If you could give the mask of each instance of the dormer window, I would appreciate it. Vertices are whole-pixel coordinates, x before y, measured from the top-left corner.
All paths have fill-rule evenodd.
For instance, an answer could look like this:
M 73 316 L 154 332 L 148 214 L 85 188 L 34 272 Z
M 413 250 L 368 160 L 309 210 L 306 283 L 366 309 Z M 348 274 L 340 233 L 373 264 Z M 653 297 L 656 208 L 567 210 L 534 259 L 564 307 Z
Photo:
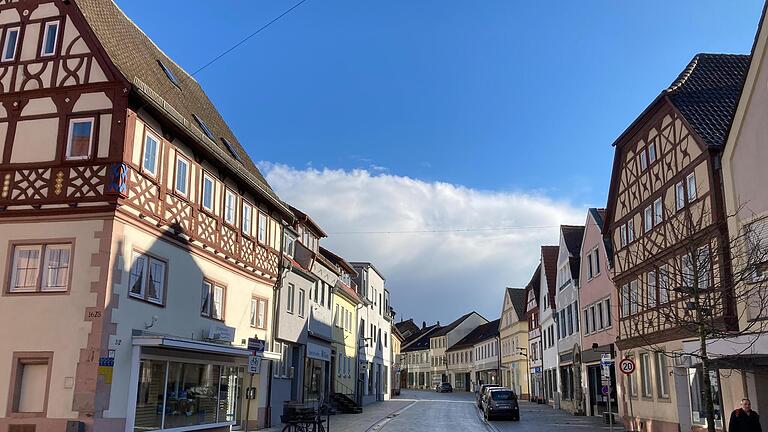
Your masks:
M 162 61 L 158 60 L 157 62 L 170 81 L 178 88 L 181 89 L 180 84 L 180 82 L 173 72 L 173 71 L 168 68 Z
M 53 21 L 45 24 L 43 37 L 43 41 L 41 49 L 41 56 L 51 56 L 55 54 L 57 45 L 58 37 L 59 25 L 59 21 Z
M 11 28 L 6 31 L 3 47 L 2 61 L 11 61 L 15 60 L 18 43 L 19 30 L 18 26 L 14 28 Z
M 226 139 L 222 137 L 221 140 L 225 145 L 230 153 L 237 161 L 242 163 L 242 161 L 239 155 L 235 150 L 233 145 Z
M 214 140 L 214 136 L 213 133 L 207 125 L 198 115 L 194 114 L 193 115 L 194 119 L 195 119 L 199 126 L 206 136 L 212 140 Z

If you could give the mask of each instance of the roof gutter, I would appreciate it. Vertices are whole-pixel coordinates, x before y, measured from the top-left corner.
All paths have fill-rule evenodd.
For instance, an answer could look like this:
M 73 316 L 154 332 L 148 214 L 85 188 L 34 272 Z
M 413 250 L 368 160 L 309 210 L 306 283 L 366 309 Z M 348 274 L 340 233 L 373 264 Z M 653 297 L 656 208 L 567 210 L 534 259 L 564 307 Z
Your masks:
M 191 135 L 207 150 L 213 154 L 218 160 L 236 173 L 272 204 L 279 209 L 292 224 L 295 219 L 294 215 L 286 205 L 281 201 L 270 195 L 257 179 L 238 162 L 228 155 L 208 138 L 203 135 L 191 126 L 190 122 L 139 78 L 134 76 L 132 89 L 152 106 L 166 114 L 169 120 L 177 126 Z

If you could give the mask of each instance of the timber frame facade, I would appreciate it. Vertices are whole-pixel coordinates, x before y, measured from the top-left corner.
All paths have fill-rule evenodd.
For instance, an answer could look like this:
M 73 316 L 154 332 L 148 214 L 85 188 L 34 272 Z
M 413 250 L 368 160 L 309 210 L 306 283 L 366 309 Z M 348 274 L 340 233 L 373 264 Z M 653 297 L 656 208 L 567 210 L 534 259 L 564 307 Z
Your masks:
M 280 353 L 271 352 L 275 294 L 280 284 L 283 226 L 295 220 L 291 210 L 277 197 L 195 79 L 173 62 L 110 0 L 0 0 L 0 236 L 0 314 L 3 328 L 15 328 L 14 333 L 1 333 L 0 369 L 14 372 L 0 377 L 0 430 L 64 430 L 68 421 L 80 422 L 86 431 L 124 431 L 200 427 L 189 423 L 191 417 L 217 430 L 231 426 L 263 427 L 271 422 L 268 401 L 269 362 L 263 362 L 261 378 L 251 382 L 261 396 L 248 402 L 239 392 L 236 400 L 199 400 L 199 406 L 222 402 L 233 408 L 226 412 L 210 410 L 181 416 L 159 410 L 150 402 L 171 396 L 154 394 L 165 388 L 150 380 L 151 370 L 169 374 L 187 367 L 207 368 L 212 376 L 229 377 L 231 390 L 240 385 L 248 354 L 244 341 L 253 337 L 267 342 L 265 358 L 281 360 Z M 45 390 L 30 402 L 19 388 L 35 378 Z M 55 263 L 47 251 L 51 246 L 58 248 Z M 33 366 L 43 366 L 47 372 L 32 374 Z M 53 274 L 65 275 L 52 283 Z M 211 391 L 217 395 L 218 378 Z

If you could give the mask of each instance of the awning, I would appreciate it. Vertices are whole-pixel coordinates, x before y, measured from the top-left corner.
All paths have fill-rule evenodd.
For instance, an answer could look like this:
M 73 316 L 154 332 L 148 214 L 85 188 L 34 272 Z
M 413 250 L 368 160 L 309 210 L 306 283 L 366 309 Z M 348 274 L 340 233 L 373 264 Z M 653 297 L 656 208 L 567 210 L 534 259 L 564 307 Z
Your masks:
M 713 359 L 733 357 L 760 356 L 768 355 L 768 334 L 761 333 L 761 334 L 756 333 L 727 338 L 712 340 L 707 340 L 707 353 L 709 358 Z M 700 362 L 699 357 L 701 351 L 699 339 L 687 340 L 683 342 L 683 355 L 690 355 L 692 364 L 696 364 Z
M 134 336 L 132 342 L 134 346 L 164 348 L 196 352 L 201 352 L 222 355 L 241 357 L 248 357 L 252 352 L 246 348 L 216 343 L 164 336 L 157 336 Z

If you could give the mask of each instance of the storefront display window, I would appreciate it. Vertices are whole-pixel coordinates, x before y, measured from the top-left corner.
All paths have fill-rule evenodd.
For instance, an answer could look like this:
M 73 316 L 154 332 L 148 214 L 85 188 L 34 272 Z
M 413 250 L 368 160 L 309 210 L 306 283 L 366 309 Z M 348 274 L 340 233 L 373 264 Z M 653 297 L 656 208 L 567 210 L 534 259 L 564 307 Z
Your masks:
M 706 408 L 704 402 L 704 382 L 702 368 L 688 368 L 688 378 L 690 393 L 692 420 L 693 424 L 707 426 L 707 418 Z M 722 399 L 720 389 L 720 385 L 717 370 L 709 371 L 714 409 L 715 427 L 721 429 L 723 428 L 722 415 Z
M 146 360 L 141 360 L 139 377 L 136 412 L 134 427 L 134 432 L 170 429 L 198 425 L 221 423 L 234 423 L 240 420 L 239 409 L 241 389 L 241 378 L 243 371 L 241 367 L 159 360 Z

